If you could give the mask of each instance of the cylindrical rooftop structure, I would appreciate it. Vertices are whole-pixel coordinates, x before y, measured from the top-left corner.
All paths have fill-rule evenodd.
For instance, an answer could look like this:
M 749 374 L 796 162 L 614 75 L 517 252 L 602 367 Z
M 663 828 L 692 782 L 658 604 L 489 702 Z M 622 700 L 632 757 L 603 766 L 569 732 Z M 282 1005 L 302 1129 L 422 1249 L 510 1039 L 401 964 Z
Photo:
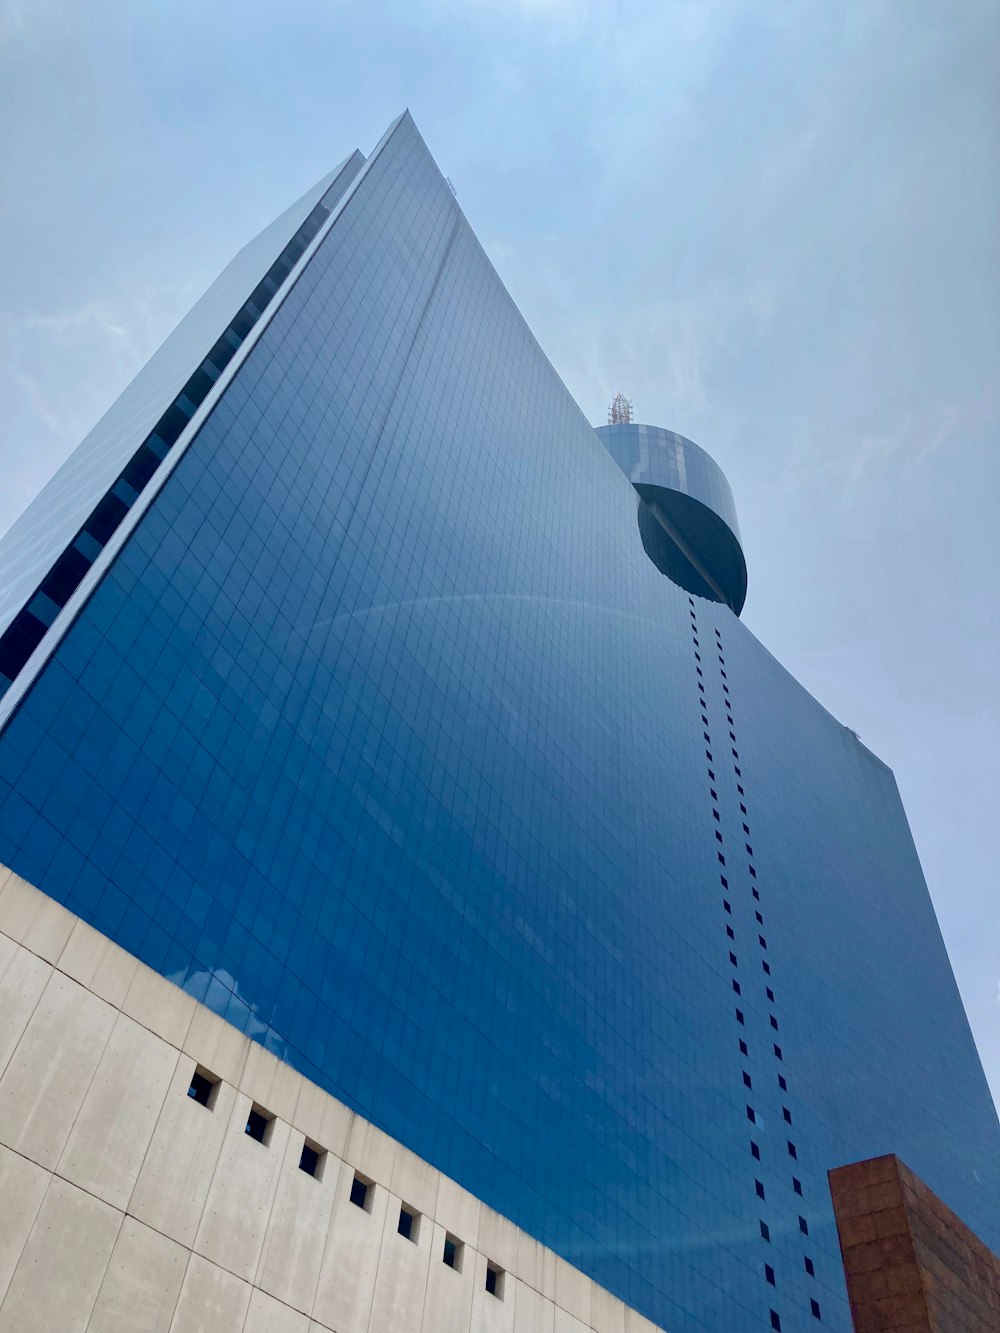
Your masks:
M 721 469 L 705 451 L 686 437 L 660 427 L 632 422 L 619 422 L 595 428 L 606 448 L 633 485 L 640 497 L 638 519 L 644 549 L 660 571 L 690 592 L 729 605 L 738 616 L 744 604 L 747 587 L 747 572 L 731 489 Z

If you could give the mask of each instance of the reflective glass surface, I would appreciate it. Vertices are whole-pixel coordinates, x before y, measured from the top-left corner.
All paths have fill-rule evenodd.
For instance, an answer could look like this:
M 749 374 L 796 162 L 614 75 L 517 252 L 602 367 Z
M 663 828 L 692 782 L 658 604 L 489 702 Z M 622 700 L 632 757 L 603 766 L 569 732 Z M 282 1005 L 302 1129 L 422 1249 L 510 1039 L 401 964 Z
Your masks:
M 660 427 L 632 422 L 601 426 L 596 431 L 607 448 L 634 485 L 663 487 L 687 495 L 705 505 L 721 518 L 739 541 L 740 533 L 731 488 L 721 469 L 704 449 L 680 434 Z
M 354 195 L 0 738 L 0 858 L 673 1333 L 759 1330 L 821 1327 L 850 1330 L 825 1171 L 837 1163 L 894 1150 L 993 1246 L 1000 1244 L 997 1123 L 890 772 L 791 679 L 726 607 L 687 595 L 648 561 L 637 530 L 635 493 L 561 384 L 498 280 L 408 116 L 370 160 Z

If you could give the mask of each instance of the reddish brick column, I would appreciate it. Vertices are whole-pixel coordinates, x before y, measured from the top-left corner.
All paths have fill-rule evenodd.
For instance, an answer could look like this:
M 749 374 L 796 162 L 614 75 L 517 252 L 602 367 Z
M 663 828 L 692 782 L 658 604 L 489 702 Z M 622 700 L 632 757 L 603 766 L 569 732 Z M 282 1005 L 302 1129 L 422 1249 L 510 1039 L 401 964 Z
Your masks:
M 892 1154 L 831 1170 L 829 1177 L 856 1333 L 1000 1333 L 1000 1261 L 928 1187 Z

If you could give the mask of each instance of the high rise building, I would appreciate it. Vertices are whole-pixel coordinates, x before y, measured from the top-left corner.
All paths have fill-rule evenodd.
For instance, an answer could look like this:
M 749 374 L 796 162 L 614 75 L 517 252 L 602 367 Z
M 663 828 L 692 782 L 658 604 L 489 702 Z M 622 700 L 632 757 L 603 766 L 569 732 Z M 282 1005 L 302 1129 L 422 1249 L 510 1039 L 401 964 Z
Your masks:
M 748 578 L 732 495 L 719 467 L 694 443 L 623 412 L 597 431 L 585 420 L 504 289 L 407 114 L 365 159 L 355 154 L 243 250 L 0 544 L 0 862 L 265 1049 L 668 1333 L 851 1327 L 826 1170 L 855 1159 L 896 1152 L 991 1245 L 1000 1244 L 1000 1130 L 890 770 L 797 683 L 739 621 Z M 45 1098 L 6 1045 L 0 1047 L 0 1133 Z M 517 1333 L 590 1327 L 556 1301 L 555 1323 L 521 1317 Z M 266 1138 L 274 1109 L 254 1092 L 249 1136 Z M 211 1101 L 214 1069 L 198 1054 L 191 1099 Z M 464 1237 L 445 1221 L 443 1260 L 451 1268 Z M 632 1314 L 596 1315 L 592 1326 L 624 1333 Z M 230 1281 L 261 1284 L 260 1268 L 234 1266 Z M 383 1187 L 374 1168 L 345 1189 Z M 300 1126 L 310 1153 L 332 1146 Z

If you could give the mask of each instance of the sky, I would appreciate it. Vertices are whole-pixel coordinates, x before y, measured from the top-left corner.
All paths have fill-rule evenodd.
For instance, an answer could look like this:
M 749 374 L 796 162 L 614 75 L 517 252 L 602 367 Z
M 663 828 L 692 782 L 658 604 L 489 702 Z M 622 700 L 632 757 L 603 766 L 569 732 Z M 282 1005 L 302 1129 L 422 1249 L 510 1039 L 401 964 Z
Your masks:
M 407 0 L 265 2 L 261 0 L 0 0 L 0 393 L 0 531 L 4 531 L 238 248 L 355 146 L 369 153 L 392 118 L 407 106 L 497 269 L 568 388 L 595 425 L 621 388 L 641 419 L 684 432 L 716 457 L 733 485 L 750 573 L 744 622 L 810 691 L 894 769 L 993 1095 L 1000 1101 L 1000 711 L 996 694 L 1000 633 L 1000 6 L 993 0 L 795 0 Z

